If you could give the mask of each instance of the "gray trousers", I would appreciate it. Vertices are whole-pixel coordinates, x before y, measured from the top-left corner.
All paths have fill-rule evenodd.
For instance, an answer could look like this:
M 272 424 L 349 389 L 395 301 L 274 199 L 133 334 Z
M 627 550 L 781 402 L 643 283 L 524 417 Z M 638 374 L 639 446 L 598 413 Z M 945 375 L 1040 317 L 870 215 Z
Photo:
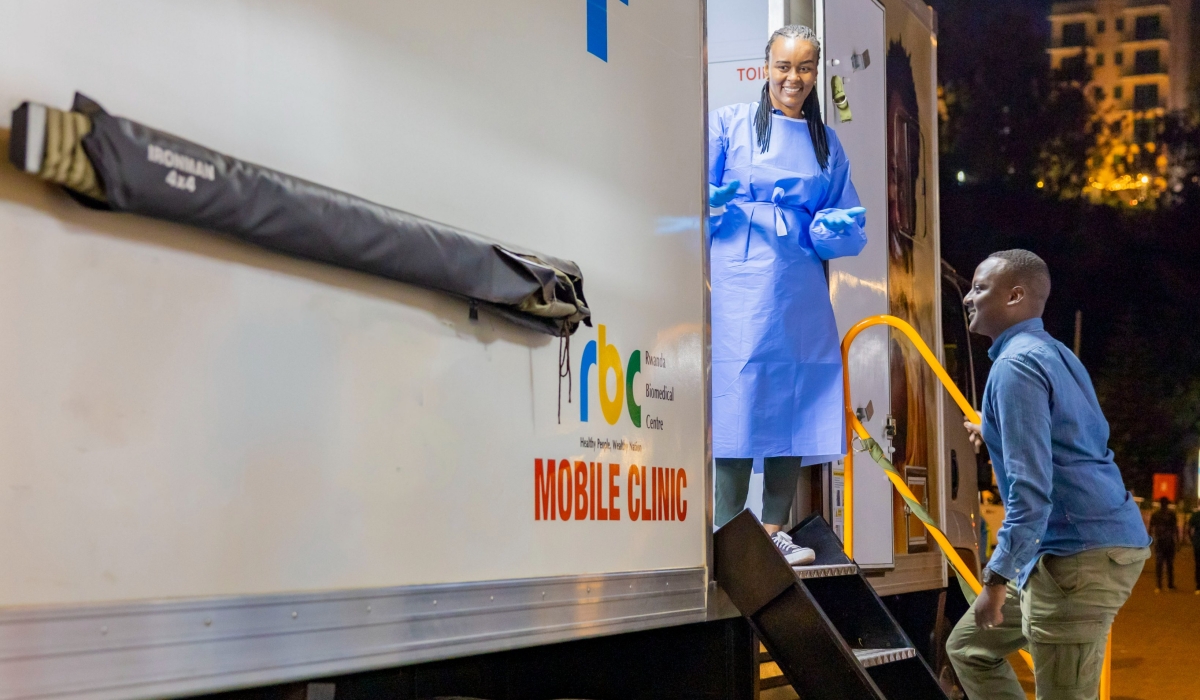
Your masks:
M 1116 614 L 1128 598 L 1150 554 L 1149 548 L 1114 547 L 1089 550 L 1066 557 L 1042 555 L 1021 591 L 1010 581 L 1003 609 L 1004 623 L 988 630 L 975 626 L 973 605 L 954 628 L 947 642 L 947 653 L 968 696 L 975 700 L 1025 700 L 1026 696 L 1005 657 L 1026 646 L 1033 658 L 1037 700 L 1096 700 L 1108 633 Z
M 764 459 L 764 474 L 762 520 L 764 524 L 783 526 L 788 521 L 803 461 L 803 457 L 769 457 Z M 747 499 L 753 463 L 752 458 L 716 458 L 715 463 L 716 479 L 714 517 L 714 527 L 721 527 L 743 510 Z

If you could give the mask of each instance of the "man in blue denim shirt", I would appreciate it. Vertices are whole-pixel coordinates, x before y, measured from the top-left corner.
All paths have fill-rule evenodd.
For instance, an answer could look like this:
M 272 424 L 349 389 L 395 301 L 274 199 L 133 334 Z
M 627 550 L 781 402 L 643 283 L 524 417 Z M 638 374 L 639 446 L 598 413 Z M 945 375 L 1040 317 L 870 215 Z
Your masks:
M 1137 506 L 1126 489 L 1107 443 L 1110 432 L 1088 374 L 1076 356 L 1044 331 L 1041 318 L 1050 290 L 1050 275 L 1044 260 L 1026 250 L 996 252 L 977 267 L 971 291 L 965 297 L 971 331 L 993 338 L 989 355 L 994 362 L 983 397 L 982 427 L 967 423 L 973 442 L 987 444 L 1006 513 L 996 547 L 983 575 L 984 590 L 952 632 L 946 648 L 965 691 L 974 700 L 1025 700 L 1025 695 L 1005 657 L 1026 645 L 1033 657 L 1038 700 L 1096 699 L 1108 631 L 1116 614 L 1127 599 L 1149 555 L 1149 540 Z

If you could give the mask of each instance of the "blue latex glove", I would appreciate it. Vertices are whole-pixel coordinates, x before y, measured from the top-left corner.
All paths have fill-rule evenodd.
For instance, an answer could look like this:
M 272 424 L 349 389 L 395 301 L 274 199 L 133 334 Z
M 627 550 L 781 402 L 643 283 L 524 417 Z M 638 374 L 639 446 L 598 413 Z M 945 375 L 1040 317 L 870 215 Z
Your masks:
M 723 206 L 731 200 L 735 196 L 736 192 L 740 185 L 739 180 L 734 180 L 718 188 L 710 183 L 709 188 L 709 204 L 711 208 L 718 208 Z
M 821 216 L 821 221 L 827 229 L 836 233 L 840 233 L 857 224 L 854 218 L 864 215 L 867 210 L 863 207 L 854 207 L 849 209 L 828 211 Z
M 865 230 L 866 209 L 861 206 L 847 209 L 830 208 L 819 211 L 815 217 L 809 231 L 814 250 L 820 259 L 827 260 L 858 255 L 868 242 Z

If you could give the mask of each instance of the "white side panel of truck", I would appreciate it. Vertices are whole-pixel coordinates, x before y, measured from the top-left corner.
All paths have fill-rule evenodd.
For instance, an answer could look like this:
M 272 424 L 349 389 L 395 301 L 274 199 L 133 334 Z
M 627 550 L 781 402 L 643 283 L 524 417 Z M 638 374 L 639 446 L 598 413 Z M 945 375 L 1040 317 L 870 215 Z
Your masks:
M 586 0 L 340 0 L 203 2 L 47 0 L 8 4 L 0 31 L 0 127 L 24 99 L 66 108 L 77 89 L 112 112 L 267 167 L 580 264 L 596 328 L 581 328 L 567 346 L 484 313 L 472 322 L 465 302 L 393 282 L 274 254 L 187 227 L 88 209 L 4 162 L 0 178 L 0 698 L 126 698 L 176 695 L 432 659 L 704 619 L 708 555 L 705 270 L 700 224 L 703 213 L 703 3 L 692 0 L 612 2 L 598 15 Z M 607 60 L 587 51 L 603 30 Z M 573 371 L 559 381 L 560 352 Z

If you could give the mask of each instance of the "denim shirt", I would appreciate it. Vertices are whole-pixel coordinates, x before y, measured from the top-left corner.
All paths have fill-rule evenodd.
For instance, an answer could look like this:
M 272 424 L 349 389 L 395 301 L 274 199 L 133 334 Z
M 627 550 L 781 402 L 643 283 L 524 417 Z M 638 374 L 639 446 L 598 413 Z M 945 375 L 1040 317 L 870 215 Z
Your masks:
M 994 362 L 983 396 L 982 433 L 990 454 L 1006 514 L 997 535 L 998 542 L 987 568 L 1023 587 L 1041 554 L 1069 555 L 1101 547 L 1146 547 L 1150 542 L 1138 507 L 1127 490 L 1108 446 L 1109 426 L 1099 405 L 1091 380 L 1079 360 L 1062 344 L 1045 332 L 1041 318 L 1018 323 L 999 335 L 988 354 Z

